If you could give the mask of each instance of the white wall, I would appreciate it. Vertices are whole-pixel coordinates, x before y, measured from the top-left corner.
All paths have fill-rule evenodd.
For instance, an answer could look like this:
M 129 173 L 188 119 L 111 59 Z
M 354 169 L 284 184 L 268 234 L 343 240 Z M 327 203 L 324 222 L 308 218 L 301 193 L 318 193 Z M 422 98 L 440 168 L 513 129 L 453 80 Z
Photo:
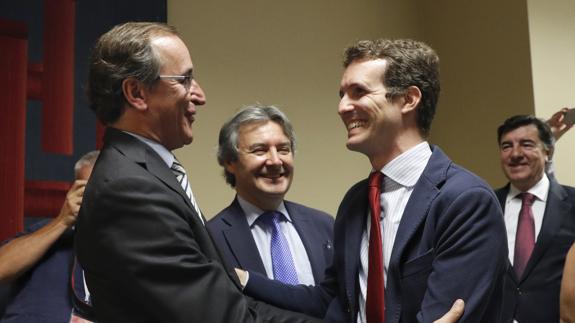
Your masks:
M 345 148 L 346 133 L 337 114 L 339 82 L 341 74 L 341 55 L 345 46 L 360 39 L 384 37 L 419 37 L 419 17 L 411 13 L 415 11 L 415 0 L 389 2 L 370 0 L 342 1 L 327 0 L 295 1 L 168 0 L 168 22 L 178 28 L 190 49 L 199 82 L 207 94 L 207 105 L 200 109 L 193 127 L 195 136 L 193 144 L 176 152 L 190 174 L 194 192 L 204 213 L 210 217 L 229 204 L 234 196 L 234 191 L 225 184 L 215 157 L 218 129 L 241 105 L 257 103 L 278 105 L 288 116 L 294 125 L 298 140 L 295 179 L 287 198 L 335 214 L 338 205 L 346 190 L 358 180 L 368 175 L 370 166 L 366 158 Z
M 207 94 L 208 104 L 199 111 L 194 127 L 195 140 L 192 145 L 179 150 L 177 154 L 190 173 L 194 191 L 205 214 L 210 217 L 229 204 L 235 192 L 225 185 L 215 158 L 218 131 L 222 123 L 243 105 L 257 103 L 277 105 L 284 110 L 293 122 L 299 142 L 296 158 L 296 177 L 287 198 L 334 214 L 345 191 L 356 181 L 366 176 L 371 168 L 366 158 L 345 148 L 345 132 L 336 113 L 343 47 L 360 39 L 387 37 L 401 38 L 409 37 L 426 41 L 437 51 L 441 58 L 442 90 L 437 116 L 432 129 L 431 141 L 441 146 L 453 160 L 483 177 L 495 188 L 507 183 L 499 165 L 495 128 L 506 118 L 515 114 L 535 114 L 545 118 L 564 105 L 575 105 L 573 75 L 575 75 L 574 10 L 573 0 L 506 0 L 461 1 L 457 0 L 409 0 L 405 1 L 373 0 L 342 1 L 334 0 L 292 1 L 168 0 L 168 22 L 176 26 L 190 48 L 199 81 Z M 560 141 L 556 157 L 558 178 L 564 183 L 575 185 L 575 172 L 568 171 L 574 155 L 575 129 Z
M 548 1 L 528 0 L 529 25 L 533 76 L 533 88 L 535 100 L 535 111 L 537 116 L 547 118 L 560 108 L 566 106 L 575 108 L 575 0 L 558 0 Z M 556 152 L 554 157 L 556 169 L 556 176 L 562 184 L 575 186 L 575 174 L 573 170 L 575 154 L 575 130 L 573 129 L 562 137 L 556 146 Z

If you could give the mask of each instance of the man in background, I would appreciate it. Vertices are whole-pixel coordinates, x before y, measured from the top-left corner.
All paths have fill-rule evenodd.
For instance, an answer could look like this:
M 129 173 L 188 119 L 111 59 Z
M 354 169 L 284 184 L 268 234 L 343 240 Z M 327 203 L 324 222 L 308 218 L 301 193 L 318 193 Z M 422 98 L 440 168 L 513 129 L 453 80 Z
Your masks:
M 518 115 L 507 119 L 498 129 L 498 138 L 501 167 L 510 183 L 496 192 L 504 212 L 509 252 L 509 264 L 504 294 L 503 322 L 533 323 L 538 322 L 559 322 L 559 300 L 561 279 L 566 255 L 575 238 L 575 188 L 561 185 L 554 179 L 549 179 L 545 171 L 554 149 L 554 139 L 548 124 L 535 117 Z
M 5 323 L 25 322 L 30 323 L 49 323 L 70 322 L 72 311 L 72 304 L 73 295 L 70 289 L 71 271 L 74 257 L 73 250 L 73 243 L 74 227 L 81 204 L 85 186 L 98 157 L 99 151 L 92 151 L 81 157 L 76 163 L 74 168 L 75 180 L 67 194 L 66 199 L 57 217 L 53 219 L 38 222 L 28 228 L 26 232 L 9 241 L 0 248 L 0 284 L 12 283 L 9 303 L 5 313 L 0 322 Z M 80 278 L 77 288 L 84 289 L 83 278 Z M 79 318 L 75 318 L 76 322 L 80 322 Z M 79 269 L 80 277 L 83 277 Z
M 211 234 L 224 259 L 230 266 L 260 273 L 288 284 L 316 285 L 323 281 L 325 269 L 331 264 L 333 256 L 333 218 L 326 213 L 283 199 L 291 186 L 294 174 L 294 158 L 296 141 L 293 127 L 283 112 L 272 106 L 251 106 L 240 111 L 222 126 L 219 137 L 218 162 L 224 169 L 224 175 L 227 183 L 235 189 L 237 194 L 232 203 L 208 222 L 207 227 Z

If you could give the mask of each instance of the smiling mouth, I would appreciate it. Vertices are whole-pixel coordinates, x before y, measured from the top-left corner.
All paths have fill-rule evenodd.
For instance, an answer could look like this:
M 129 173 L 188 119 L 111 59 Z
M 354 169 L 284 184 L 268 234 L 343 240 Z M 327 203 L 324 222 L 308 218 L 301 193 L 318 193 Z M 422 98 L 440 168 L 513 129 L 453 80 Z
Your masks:
M 357 128 L 364 127 L 367 123 L 364 121 L 356 120 L 347 124 L 347 128 L 348 130 L 352 130 Z

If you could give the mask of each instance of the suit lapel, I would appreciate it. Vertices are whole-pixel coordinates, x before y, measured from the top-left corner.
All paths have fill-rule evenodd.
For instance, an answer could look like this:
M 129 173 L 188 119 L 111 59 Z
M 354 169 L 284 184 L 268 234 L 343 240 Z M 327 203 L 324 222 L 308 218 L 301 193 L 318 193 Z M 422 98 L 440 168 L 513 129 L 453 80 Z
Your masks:
M 295 204 L 287 201 L 284 201 L 285 206 L 292 220 L 294 226 L 305 248 L 312 270 L 316 284 L 320 283 L 317 278 L 323 276 L 319 269 L 325 267 L 325 262 L 323 257 L 324 253 L 323 249 L 329 241 L 321 241 L 315 233 L 317 229 L 311 220 L 312 214 L 306 214 L 306 212 Z
M 245 215 L 236 198 L 228 208 L 222 214 L 222 220 L 230 226 L 223 230 L 223 234 L 233 255 L 237 261 L 241 268 L 254 270 L 265 275 L 266 271 L 260 256 L 249 226 Z
M 187 220 L 190 225 L 190 229 L 194 232 L 195 238 L 205 256 L 211 259 L 216 260 L 223 265 L 231 279 L 240 291 L 241 285 L 233 269 L 227 267 L 223 261 L 214 243 L 200 219 L 183 189 L 170 169 L 159 155 L 150 147 L 138 139 L 115 128 L 108 127 L 105 132 L 104 141 L 106 145 L 109 145 L 145 169 L 151 174 L 162 182 L 171 190 L 178 194 L 184 201 L 187 206 L 190 213 L 184 212 L 180 215 Z
M 343 231 L 343 238 L 338 241 L 344 245 L 339 248 L 345 251 L 344 260 L 345 258 L 345 267 L 344 272 L 348 301 L 351 308 L 351 313 L 356 313 L 357 309 L 355 308 L 359 291 L 357 290 L 358 282 L 358 277 L 360 265 L 361 245 L 363 230 L 366 227 L 368 202 L 368 191 L 367 180 L 360 182 L 357 191 L 351 196 L 350 203 L 345 206 L 341 211 L 338 211 L 338 217 L 343 217 L 344 223 L 341 224 L 345 228 Z
M 431 203 L 439 193 L 439 187 L 446 179 L 447 168 L 450 166 L 451 162 L 443 152 L 437 147 L 432 147 L 433 151 L 432 155 L 421 176 L 417 182 L 404 211 L 398 228 L 393 247 L 388 270 L 388 275 L 391 270 L 392 275 L 399 275 L 400 262 L 407 243 L 411 240 L 420 224 L 424 221 L 429 211 Z M 400 276 L 395 276 L 398 280 Z
M 153 149 L 143 142 L 136 138 L 117 129 L 108 127 L 105 134 L 104 141 L 111 144 L 111 145 L 145 169 L 161 181 L 172 190 L 180 195 L 184 201 L 190 208 L 193 214 L 198 216 L 186 194 L 181 186 L 177 181 L 175 176 L 163 160 Z
M 532 253 L 526 266 L 522 279 L 523 280 L 527 277 L 533 268 L 534 268 L 550 246 L 553 239 L 560 229 L 561 224 L 564 217 L 568 217 L 572 206 L 567 200 L 567 194 L 559 184 L 553 181 L 550 181 L 550 187 L 545 209 L 542 226 Z
M 495 192 L 500 204 L 503 214 L 505 214 L 505 209 L 506 199 L 509 192 L 510 186 L 509 182 L 505 187 L 499 189 Z M 519 278 L 517 276 L 509 259 L 509 257 L 507 257 L 507 265 L 508 269 L 507 272 L 508 274 L 514 282 L 516 285 L 519 281 Z

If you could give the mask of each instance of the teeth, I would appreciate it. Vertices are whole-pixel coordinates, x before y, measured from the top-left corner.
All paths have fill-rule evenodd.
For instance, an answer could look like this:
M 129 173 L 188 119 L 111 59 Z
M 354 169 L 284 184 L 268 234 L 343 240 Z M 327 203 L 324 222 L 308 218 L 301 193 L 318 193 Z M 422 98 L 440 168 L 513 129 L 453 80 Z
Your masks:
M 348 130 L 351 130 L 356 128 L 361 127 L 365 125 L 365 122 L 361 121 L 354 121 L 348 124 Z

